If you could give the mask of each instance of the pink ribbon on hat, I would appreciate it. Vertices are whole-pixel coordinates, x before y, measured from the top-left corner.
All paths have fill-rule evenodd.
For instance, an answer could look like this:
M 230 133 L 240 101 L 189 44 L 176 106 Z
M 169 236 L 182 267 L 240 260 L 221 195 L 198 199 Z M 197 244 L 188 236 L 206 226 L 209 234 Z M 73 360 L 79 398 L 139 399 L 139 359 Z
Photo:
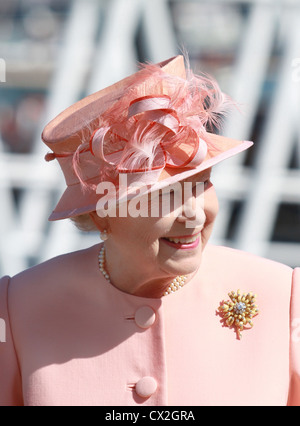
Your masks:
M 134 120 L 131 126 L 137 125 L 142 120 L 143 125 L 149 129 L 156 124 L 160 125 L 161 129 L 161 137 L 155 146 L 155 154 L 153 162 L 149 170 L 153 170 L 162 169 L 166 167 L 177 168 L 195 168 L 203 162 L 207 154 L 207 145 L 205 141 L 201 139 L 192 126 L 181 126 L 178 116 L 175 110 L 171 108 L 171 100 L 169 96 L 165 95 L 160 95 L 156 96 L 147 96 L 138 98 L 131 102 L 128 111 L 128 120 Z M 119 172 L 138 172 L 145 171 L 145 168 L 141 168 L 127 169 L 122 166 L 122 160 L 126 154 L 126 149 L 130 153 L 129 157 L 134 155 L 134 149 L 144 151 L 146 156 L 147 144 L 140 148 L 138 145 L 131 147 L 130 142 L 113 131 L 113 126 L 105 126 L 95 130 L 90 139 L 90 151 L 95 157 L 99 158 L 107 164 L 116 167 Z M 122 147 L 114 152 L 105 155 L 103 149 L 105 138 L 109 132 L 112 132 L 119 140 Z

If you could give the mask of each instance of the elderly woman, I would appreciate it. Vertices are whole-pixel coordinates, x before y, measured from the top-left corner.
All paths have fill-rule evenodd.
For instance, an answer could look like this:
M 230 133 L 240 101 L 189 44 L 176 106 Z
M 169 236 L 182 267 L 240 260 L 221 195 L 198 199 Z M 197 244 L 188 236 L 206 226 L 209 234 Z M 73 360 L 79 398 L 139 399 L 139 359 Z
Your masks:
M 250 147 L 252 143 L 228 139 L 208 132 L 217 125 L 230 103 L 213 80 L 197 76 L 185 68 L 183 58 L 179 56 L 157 65 L 147 65 L 134 75 L 75 104 L 52 121 L 43 132 L 43 140 L 52 151 L 45 157 L 48 161 L 57 159 L 65 175 L 67 188 L 49 220 L 72 218 L 81 229 L 100 231 L 102 242 L 86 250 L 60 256 L 11 278 L 5 276 L 0 282 L 0 318 L 5 321 L 6 336 L 0 347 L 0 405 L 50 406 L 106 405 L 172 405 L 299 405 L 300 398 L 300 270 L 238 251 L 208 244 L 218 209 L 218 202 L 210 177 L 212 167 L 217 163 Z

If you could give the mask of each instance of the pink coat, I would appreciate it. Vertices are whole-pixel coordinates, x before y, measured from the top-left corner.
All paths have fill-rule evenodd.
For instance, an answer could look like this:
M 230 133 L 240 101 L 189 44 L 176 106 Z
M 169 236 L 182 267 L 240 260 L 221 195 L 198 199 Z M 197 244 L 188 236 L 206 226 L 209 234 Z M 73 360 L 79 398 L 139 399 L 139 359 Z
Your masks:
M 293 270 L 281 264 L 227 248 L 211 246 L 206 247 L 200 268 L 194 278 L 181 290 L 161 299 L 142 298 L 127 294 L 110 285 L 103 277 L 98 269 L 97 256 L 99 249 L 99 244 L 89 249 L 61 256 L 26 271 L 11 279 L 4 277 L 0 282 L 0 318 L 5 321 L 6 337 L 3 331 L 0 346 L 0 405 L 51 406 L 114 405 L 169 406 L 218 405 L 300 405 L 300 268 Z M 243 331 L 242 339 L 238 340 L 233 329 L 224 326 L 216 310 L 221 302 L 228 299 L 228 291 L 256 292 L 260 313 L 253 321 L 255 327 Z

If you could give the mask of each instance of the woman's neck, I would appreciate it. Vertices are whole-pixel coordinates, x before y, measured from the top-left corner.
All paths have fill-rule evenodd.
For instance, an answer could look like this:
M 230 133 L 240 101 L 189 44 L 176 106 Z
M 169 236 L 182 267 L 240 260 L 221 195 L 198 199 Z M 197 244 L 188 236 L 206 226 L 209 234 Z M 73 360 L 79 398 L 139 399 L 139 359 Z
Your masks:
M 119 256 L 117 251 L 112 248 L 109 244 L 105 244 L 105 258 L 104 267 L 109 276 L 111 284 L 120 290 L 126 293 L 141 297 L 152 298 L 159 298 L 163 296 L 174 279 L 177 278 L 177 275 L 167 274 L 166 272 L 158 270 L 150 270 L 145 268 L 145 265 L 140 265 L 134 264 L 132 259 Z M 187 275 L 185 283 L 189 281 L 193 277 L 195 273 Z

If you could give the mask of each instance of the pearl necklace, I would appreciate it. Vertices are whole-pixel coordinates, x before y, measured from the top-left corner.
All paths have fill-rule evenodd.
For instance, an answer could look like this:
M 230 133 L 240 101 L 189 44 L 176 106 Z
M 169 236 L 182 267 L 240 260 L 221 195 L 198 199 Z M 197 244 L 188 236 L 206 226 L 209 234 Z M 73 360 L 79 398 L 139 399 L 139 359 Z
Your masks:
M 166 296 L 177 291 L 184 286 L 187 279 L 187 276 L 179 276 L 174 279 L 173 279 L 168 288 L 164 293 L 163 296 Z M 109 283 L 111 283 L 110 277 L 108 273 L 105 268 L 105 248 L 103 245 L 100 250 L 98 260 L 99 258 L 99 268 L 104 277 L 106 278 Z

